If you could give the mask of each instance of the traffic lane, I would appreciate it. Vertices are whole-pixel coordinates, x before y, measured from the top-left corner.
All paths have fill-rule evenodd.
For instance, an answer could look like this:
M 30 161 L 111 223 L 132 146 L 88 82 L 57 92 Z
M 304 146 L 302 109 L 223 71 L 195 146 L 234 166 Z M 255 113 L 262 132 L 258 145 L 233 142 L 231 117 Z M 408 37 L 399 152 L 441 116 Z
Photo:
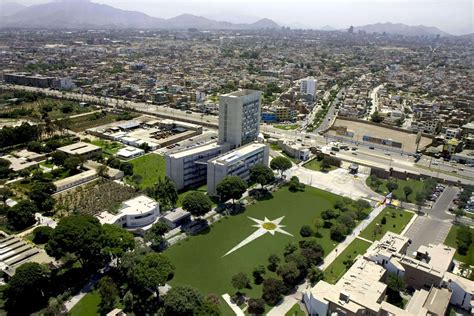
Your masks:
M 459 191 L 457 187 L 447 186 L 434 204 L 432 208 L 429 212 L 429 215 L 435 218 L 443 220 L 449 219 L 453 218 L 448 212 L 449 207 L 457 195 Z

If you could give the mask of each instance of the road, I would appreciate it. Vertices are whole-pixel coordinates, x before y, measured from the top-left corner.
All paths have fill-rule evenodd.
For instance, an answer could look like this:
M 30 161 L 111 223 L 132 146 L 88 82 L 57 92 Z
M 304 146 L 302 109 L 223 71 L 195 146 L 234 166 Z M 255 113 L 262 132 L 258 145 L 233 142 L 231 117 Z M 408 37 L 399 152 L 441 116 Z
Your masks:
M 382 87 L 383 89 L 384 84 L 380 84 L 380 85 L 376 87 L 371 91 L 370 96 L 370 97 L 372 101 L 372 106 L 370 109 L 370 110 L 365 117 L 366 120 L 369 120 L 371 116 L 374 112 L 379 110 L 378 100 L 377 93 Z
M 413 253 L 422 245 L 443 243 L 453 223 L 454 215 L 450 214 L 448 210 L 453 200 L 459 191 L 459 189 L 455 187 L 447 187 L 430 210 L 425 210 L 426 214 L 423 216 L 418 216 L 404 235 L 412 240 L 412 243 L 407 250 L 408 255 L 413 256 Z M 473 225 L 474 221 L 466 216 L 459 220 L 464 224 L 469 225 Z

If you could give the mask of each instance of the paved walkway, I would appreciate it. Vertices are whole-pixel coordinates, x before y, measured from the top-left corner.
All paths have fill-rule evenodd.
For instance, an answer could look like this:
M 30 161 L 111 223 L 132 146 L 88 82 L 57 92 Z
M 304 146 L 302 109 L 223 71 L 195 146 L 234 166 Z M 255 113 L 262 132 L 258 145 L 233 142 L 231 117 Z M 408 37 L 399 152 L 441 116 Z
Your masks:
M 99 281 L 102 276 L 103 275 L 99 273 L 95 275 L 94 275 L 90 281 L 83 287 L 79 293 L 73 296 L 67 301 L 64 304 L 67 311 L 68 312 L 70 312 L 73 307 L 88 293 L 92 290 L 95 284 Z
M 227 294 L 223 294 L 222 297 L 226 303 L 227 303 L 237 316 L 245 316 L 245 313 L 241 310 L 239 306 L 232 302 L 229 294 L 225 293 Z

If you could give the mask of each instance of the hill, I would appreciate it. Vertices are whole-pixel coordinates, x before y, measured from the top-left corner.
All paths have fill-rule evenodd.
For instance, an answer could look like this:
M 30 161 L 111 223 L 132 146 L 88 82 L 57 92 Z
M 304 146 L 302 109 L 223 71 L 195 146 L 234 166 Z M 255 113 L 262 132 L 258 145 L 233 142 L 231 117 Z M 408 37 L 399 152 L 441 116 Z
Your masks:
M 395 34 L 409 36 L 434 36 L 438 35 L 444 36 L 451 35 L 435 27 L 430 27 L 422 25 L 412 26 L 399 23 L 379 23 L 361 26 L 354 27 L 354 31 L 364 31 L 368 33 L 380 33 Z

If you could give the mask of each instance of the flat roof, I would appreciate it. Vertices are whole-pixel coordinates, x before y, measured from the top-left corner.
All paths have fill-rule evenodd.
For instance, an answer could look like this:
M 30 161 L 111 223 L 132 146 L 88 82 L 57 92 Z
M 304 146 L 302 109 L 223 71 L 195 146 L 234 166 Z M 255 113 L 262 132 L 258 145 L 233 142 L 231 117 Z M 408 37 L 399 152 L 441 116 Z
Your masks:
M 144 150 L 139 148 L 131 147 L 126 147 L 119 150 L 116 155 L 119 156 L 126 157 L 130 157 L 136 154 L 143 153 L 144 153 Z
M 181 208 L 178 208 L 174 210 L 163 216 L 163 218 L 169 221 L 174 222 L 179 220 L 183 218 L 191 215 L 190 213 L 186 211 Z
M 196 154 L 210 150 L 215 149 L 222 148 L 224 145 L 215 142 L 207 144 L 200 146 L 198 146 L 190 148 L 177 152 L 168 155 L 168 156 L 176 159 Z
M 236 149 L 215 158 L 211 160 L 211 163 L 215 163 L 228 164 L 239 160 L 246 155 L 258 150 L 266 147 L 266 145 L 264 144 L 256 143 L 252 143 Z
M 75 175 L 59 180 L 55 181 L 54 184 L 57 188 L 59 188 L 66 185 L 80 180 L 86 178 L 93 176 L 97 174 L 97 171 L 94 169 L 89 169 L 91 170 L 87 170 Z
M 137 215 L 147 213 L 153 210 L 159 206 L 158 202 L 143 194 L 136 197 L 123 202 L 121 206 L 118 210 L 116 214 L 112 214 L 106 211 L 103 212 L 97 215 L 101 223 L 114 223 L 123 216 L 130 215 Z
M 14 171 L 17 171 L 25 169 L 29 167 L 34 166 L 38 164 L 38 162 L 34 161 L 30 161 L 26 158 L 18 158 L 11 155 L 1 156 L 0 158 L 7 160 L 12 164 L 8 167 Z
M 227 94 L 222 95 L 222 97 L 240 97 L 252 95 L 256 93 L 262 93 L 262 92 L 258 90 L 244 89 L 242 90 L 235 91 Z
M 58 148 L 58 150 L 65 152 L 72 155 L 79 154 L 79 155 L 84 154 L 100 149 L 100 147 L 89 143 L 82 142 L 78 142 L 76 143 Z

